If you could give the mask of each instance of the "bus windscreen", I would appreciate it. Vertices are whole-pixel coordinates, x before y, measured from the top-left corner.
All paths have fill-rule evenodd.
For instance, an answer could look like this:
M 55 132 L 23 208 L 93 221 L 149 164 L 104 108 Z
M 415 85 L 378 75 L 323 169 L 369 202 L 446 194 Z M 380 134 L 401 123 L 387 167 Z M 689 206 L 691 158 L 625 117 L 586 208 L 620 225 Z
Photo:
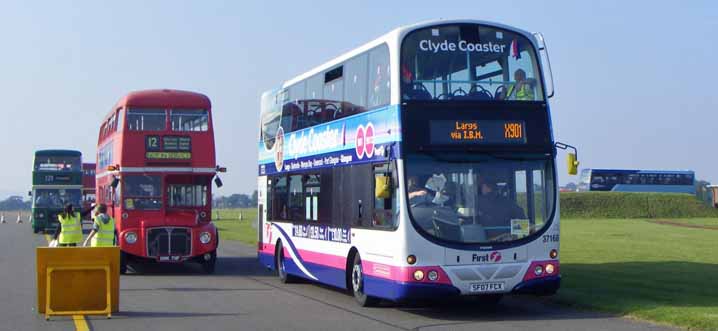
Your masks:
M 414 31 L 404 39 L 401 50 L 401 78 L 402 100 L 505 100 L 526 102 L 544 100 L 536 53 L 531 41 L 522 34 L 494 27 L 472 24 L 457 24 L 453 25 L 440 25 Z

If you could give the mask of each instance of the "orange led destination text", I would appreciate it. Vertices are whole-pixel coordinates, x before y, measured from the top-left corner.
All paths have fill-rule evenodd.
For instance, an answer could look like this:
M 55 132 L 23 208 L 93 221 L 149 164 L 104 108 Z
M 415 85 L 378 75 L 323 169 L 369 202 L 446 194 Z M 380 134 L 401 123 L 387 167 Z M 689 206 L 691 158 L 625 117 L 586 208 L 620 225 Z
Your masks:
M 522 125 L 521 123 L 517 123 L 513 122 L 515 123 L 505 123 L 504 126 L 504 135 L 506 139 L 523 139 L 523 130 Z
M 450 132 L 450 136 L 451 140 L 483 140 L 484 138 L 482 133 L 479 128 L 478 123 L 474 122 L 467 122 L 455 121 L 455 131 Z

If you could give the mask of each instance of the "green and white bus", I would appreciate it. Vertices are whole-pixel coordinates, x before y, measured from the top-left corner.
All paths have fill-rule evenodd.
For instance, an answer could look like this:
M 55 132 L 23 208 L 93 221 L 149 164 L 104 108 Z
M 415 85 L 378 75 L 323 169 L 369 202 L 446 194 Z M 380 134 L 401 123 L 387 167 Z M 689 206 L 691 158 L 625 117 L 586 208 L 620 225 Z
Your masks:
M 33 167 L 31 196 L 32 200 L 32 210 L 31 225 L 34 233 L 50 230 L 56 228 L 58 223 L 57 214 L 63 210 L 65 204 L 71 203 L 77 208 L 81 208 L 82 173 L 81 152 L 72 150 L 39 150 L 35 152 Z

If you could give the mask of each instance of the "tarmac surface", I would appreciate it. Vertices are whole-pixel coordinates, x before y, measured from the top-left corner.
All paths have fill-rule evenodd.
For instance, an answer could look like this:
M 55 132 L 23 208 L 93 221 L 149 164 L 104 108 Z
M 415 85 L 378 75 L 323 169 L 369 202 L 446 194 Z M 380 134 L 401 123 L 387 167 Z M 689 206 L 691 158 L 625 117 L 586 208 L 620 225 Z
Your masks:
M 49 322 L 36 312 L 35 263 L 34 247 L 47 245 L 46 236 L 32 234 L 29 223 L 17 224 L 13 222 L 0 225 L 0 330 L 92 330 L 96 331 L 179 330 L 524 330 L 669 330 L 667 327 L 598 313 L 575 310 L 551 303 L 546 299 L 527 297 L 507 297 L 494 308 L 483 308 L 470 300 L 459 300 L 409 305 L 386 303 L 376 308 L 360 308 L 351 296 L 340 290 L 311 283 L 283 284 L 271 273 L 257 263 L 255 248 L 232 241 L 221 241 L 216 275 L 204 275 L 198 266 L 172 266 L 168 268 L 146 267 L 141 274 L 121 275 L 120 311 L 110 319 L 101 316 L 71 317 L 53 317 Z

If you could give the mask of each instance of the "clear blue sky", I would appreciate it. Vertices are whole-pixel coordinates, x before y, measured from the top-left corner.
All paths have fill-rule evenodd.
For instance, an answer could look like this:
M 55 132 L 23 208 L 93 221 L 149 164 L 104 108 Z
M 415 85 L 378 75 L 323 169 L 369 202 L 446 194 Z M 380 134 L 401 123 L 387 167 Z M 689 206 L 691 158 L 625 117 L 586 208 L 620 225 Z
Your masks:
M 401 25 L 434 18 L 473 18 L 505 23 L 531 31 L 543 32 L 548 42 L 558 94 L 551 101 L 556 139 L 579 147 L 582 167 L 610 167 L 676 169 L 694 169 L 699 177 L 718 183 L 718 64 L 718 5 L 713 1 L 583 1 L 452 1 L 399 1 L 288 1 L 284 3 L 273 1 L 47 1 L 40 4 L 27 1 L 0 2 L 0 92 L 2 97 L 0 197 L 25 192 L 30 187 L 32 154 L 36 148 L 77 148 L 93 160 L 99 123 L 113 104 L 128 91 L 151 88 L 174 88 L 200 91 L 213 100 L 219 163 L 230 167 L 219 195 L 252 191 L 256 185 L 256 141 L 260 96 L 263 91 Z M 566 175 L 562 154 L 560 161 L 561 183 L 578 180 Z

